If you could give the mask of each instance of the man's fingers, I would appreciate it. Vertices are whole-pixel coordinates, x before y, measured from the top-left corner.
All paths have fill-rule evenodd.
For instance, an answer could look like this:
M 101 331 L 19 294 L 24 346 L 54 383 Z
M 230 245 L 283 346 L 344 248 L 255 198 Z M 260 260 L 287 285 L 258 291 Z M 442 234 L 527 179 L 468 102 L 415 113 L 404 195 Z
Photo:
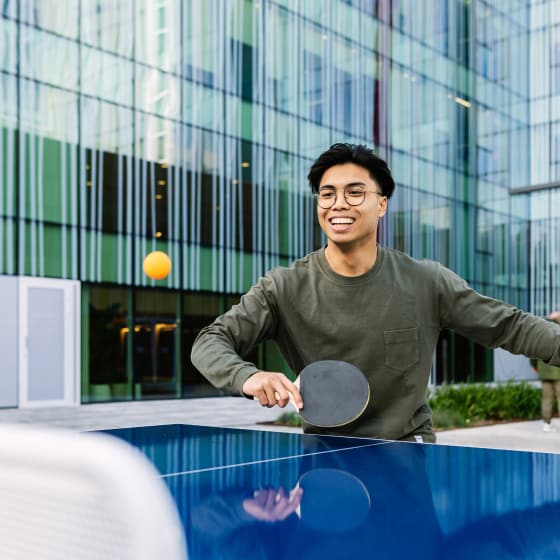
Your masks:
M 276 399 L 279 406 L 283 408 L 291 401 L 298 411 L 303 407 L 303 400 L 296 384 L 292 383 L 286 376 L 282 381 L 282 385 L 276 389 Z
M 243 392 L 247 395 L 252 396 L 263 406 L 271 407 L 277 405 L 284 408 L 291 399 L 299 411 L 303 406 L 303 402 L 300 394 L 297 385 L 291 382 L 284 374 L 277 372 L 267 372 L 261 371 L 254 374 L 246 380 L 243 386 Z
M 277 388 L 275 392 L 275 396 L 278 406 L 282 407 L 283 408 L 289 403 L 290 399 L 290 394 L 287 389 L 282 386 Z
M 291 396 L 291 399 L 299 411 L 303 408 L 303 399 L 299 390 L 299 386 L 297 383 L 293 383 L 288 380 L 289 385 L 288 390 Z
M 291 401 L 299 412 L 303 407 L 303 400 L 297 385 L 291 382 L 288 378 L 284 377 L 282 380 L 282 385 L 276 389 L 276 400 L 279 406 L 283 408 Z
M 275 389 L 271 386 L 267 384 L 264 388 L 267 404 L 266 406 L 271 407 L 277 404 L 276 393 Z

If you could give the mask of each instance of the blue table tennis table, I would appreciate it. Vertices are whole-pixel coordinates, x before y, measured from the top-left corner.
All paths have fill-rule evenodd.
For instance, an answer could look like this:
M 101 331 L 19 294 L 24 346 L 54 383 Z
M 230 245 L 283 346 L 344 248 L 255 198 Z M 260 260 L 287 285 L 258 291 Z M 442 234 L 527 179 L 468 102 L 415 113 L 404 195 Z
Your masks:
M 333 558 L 460 559 L 560 558 L 560 454 L 508 451 L 327 436 L 182 425 L 171 425 L 111 430 L 105 432 L 131 443 L 151 460 L 170 489 L 183 523 L 190 559 L 329 559 Z

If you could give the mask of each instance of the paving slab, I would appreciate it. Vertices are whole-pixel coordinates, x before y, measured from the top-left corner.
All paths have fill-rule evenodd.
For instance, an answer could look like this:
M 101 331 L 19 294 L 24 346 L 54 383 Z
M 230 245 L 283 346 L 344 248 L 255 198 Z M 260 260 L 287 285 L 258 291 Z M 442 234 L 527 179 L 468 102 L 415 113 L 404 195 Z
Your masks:
M 39 424 L 79 431 L 179 423 L 214 426 L 247 427 L 255 425 L 261 422 L 273 421 L 279 416 L 278 409 L 263 408 L 257 402 L 240 397 L 222 397 L 173 400 L 141 401 L 88 404 L 70 407 L 56 407 L 0 409 L 0 422 Z
M 438 443 L 442 444 L 488 448 L 547 452 L 560 453 L 560 419 L 554 418 L 552 424 L 556 431 L 552 432 L 544 432 L 542 420 L 499 424 L 489 426 L 460 429 L 438 432 L 437 437 Z

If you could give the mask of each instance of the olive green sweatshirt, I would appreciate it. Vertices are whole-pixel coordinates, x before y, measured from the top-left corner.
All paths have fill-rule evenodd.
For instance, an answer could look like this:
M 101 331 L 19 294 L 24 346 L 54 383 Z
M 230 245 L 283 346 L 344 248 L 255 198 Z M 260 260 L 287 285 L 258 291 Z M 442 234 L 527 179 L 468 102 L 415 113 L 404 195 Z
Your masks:
M 334 272 L 327 263 L 322 249 L 294 262 L 289 268 L 277 268 L 262 277 L 234 307 L 201 332 L 194 343 L 191 356 L 193 364 L 212 384 L 233 394 L 242 394 L 242 387 L 247 378 L 259 370 L 255 365 L 242 359 L 258 344 L 266 340 L 274 340 L 291 369 L 297 374 L 309 363 L 319 360 L 342 360 L 352 363 L 364 372 L 371 386 L 372 398 L 364 414 L 352 424 L 341 428 L 325 429 L 304 425 L 304 431 L 389 439 L 409 439 L 415 435 L 422 435 L 425 441 L 435 441 L 431 423 L 431 412 L 426 403 L 426 391 L 434 352 L 441 328 L 449 328 L 487 347 L 498 347 L 560 365 L 560 326 L 521 311 L 505 303 L 481 295 L 468 286 L 463 279 L 436 262 L 414 259 L 398 251 L 379 246 L 376 264 L 365 274 L 355 277 L 342 276 Z

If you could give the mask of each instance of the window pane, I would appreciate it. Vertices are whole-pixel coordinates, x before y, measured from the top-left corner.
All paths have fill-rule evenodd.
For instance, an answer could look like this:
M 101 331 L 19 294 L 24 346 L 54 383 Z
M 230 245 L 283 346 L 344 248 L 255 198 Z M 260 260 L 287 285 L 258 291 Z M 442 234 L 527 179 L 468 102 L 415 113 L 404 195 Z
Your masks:
M 0 20 L 0 69 L 8 72 L 15 73 L 17 70 L 17 28 L 15 22 L 7 20 Z
M 36 220 L 77 224 L 76 159 L 77 131 L 77 97 L 70 93 L 33 82 L 21 81 L 20 95 L 22 100 L 21 113 L 20 158 L 27 164 L 20 166 L 20 211 L 22 216 Z
M 20 16 L 21 20 L 31 25 L 63 35 L 76 39 L 78 35 L 78 16 L 79 4 L 78 0 L 27 0 L 20 2 Z
M 165 73 L 153 68 L 142 65 L 136 65 L 136 104 L 139 109 L 144 111 L 150 113 L 173 119 L 179 119 L 181 115 L 180 113 L 181 99 L 181 83 L 179 79 L 171 74 Z
M 138 398 L 147 399 L 180 396 L 180 365 L 178 341 L 177 318 L 178 294 L 169 291 L 149 289 L 140 289 L 135 291 L 135 320 L 133 340 L 134 374 L 135 382 L 140 385 L 141 393 Z
M 67 89 L 76 90 L 78 86 L 78 51 L 76 43 L 50 33 L 22 25 L 20 29 L 21 39 L 21 72 L 23 76 Z
M 164 2 L 155 2 L 151 0 L 137 0 L 135 4 L 136 8 L 136 34 L 143 39 L 136 42 L 136 58 L 151 66 L 175 73 L 179 73 L 181 36 L 180 26 L 181 18 L 181 7 L 183 3 L 186 10 L 190 3 L 179 0 L 168 0 Z
M 133 33 L 133 0 L 81 0 L 82 36 L 84 42 L 102 49 L 115 52 L 128 57 L 132 57 Z
M 87 402 L 132 399 L 132 384 L 127 375 L 127 348 L 130 338 L 128 325 L 129 321 L 128 297 L 126 288 L 89 286 L 89 294 L 88 325 L 89 333 L 88 342 L 89 362 L 88 366 L 89 374 L 85 384 L 82 388 L 82 401 Z
M 84 46 L 82 50 L 82 93 L 119 104 L 132 106 L 133 63 L 117 56 Z
M 20 273 L 40 276 L 47 275 L 45 246 L 50 235 L 46 228 L 47 223 L 78 225 L 77 152 L 77 97 L 70 93 L 23 79 L 20 83 L 21 113 L 21 124 L 19 139 L 19 190 L 18 209 L 20 217 L 29 219 L 28 226 L 20 230 L 19 241 Z M 77 258 L 77 238 L 73 229 L 70 247 L 65 236 L 51 238 L 59 239 L 62 245 L 58 246 L 62 255 L 69 247 L 72 255 Z M 62 268 L 60 272 L 61 277 L 76 277 L 77 263 L 69 270 Z
M 132 202 L 133 182 L 133 112 L 128 109 L 82 96 L 82 115 L 80 165 L 80 190 L 82 203 L 80 207 L 82 268 L 81 273 L 83 279 L 94 281 L 108 281 L 128 284 L 132 282 L 132 250 L 133 206 Z
M 218 295 L 188 293 L 183 296 L 182 345 L 185 354 L 182 387 L 182 396 L 212 396 L 222 393 L 210 384 L 191 363 L 190 355 L 194 341 L 201 329 L 211 323 L 222 312 L 222 297 Z

